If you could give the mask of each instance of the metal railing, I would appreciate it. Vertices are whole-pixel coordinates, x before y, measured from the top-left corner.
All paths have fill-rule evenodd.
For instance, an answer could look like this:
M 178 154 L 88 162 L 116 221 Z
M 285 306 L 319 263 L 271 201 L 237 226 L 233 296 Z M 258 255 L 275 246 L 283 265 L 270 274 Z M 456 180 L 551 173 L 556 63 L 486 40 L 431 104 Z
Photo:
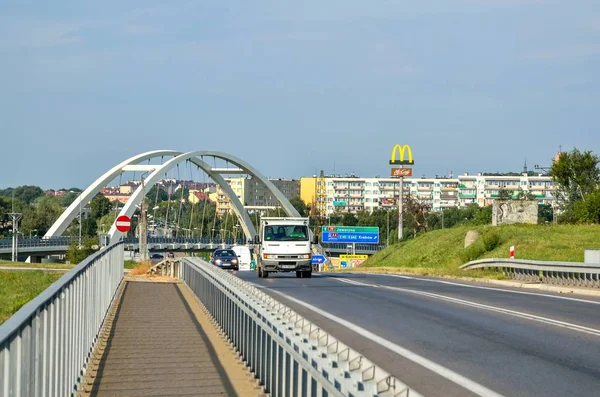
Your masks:
M 418 393 L 374 364 L 363 356 L 285 306 L 246 282 L 221 269 L 199 260 L 181 259 L 180 277 L 198 298 L 236 349 L 241 358 L 250 368 L 267 393 L 274 397 L 298 395 L 303 396 L 323 395 L 334 396 L 421 396 Z
M 53 396 L 74 395 L 79 381 L 84 373 L 107 312 L 120 285 L 123 277 L 123 243 L 118 243 L 92 255 L 72 269 L 35 298 L 26 304 L 4 323 L 0 327 L 0 395 L 8 397 Z
M 465 264 L 460 267 L 462 269 L 494 269 L 498 271 L 502 271 L 505 275 L 513 279 L 530 282 L 539 282 L 551 284 L 600 288 L 600 265 L 580 262 L 564 262 L 542 261 L 515 259 L 500 259 L 492 258 L 472 261 Z

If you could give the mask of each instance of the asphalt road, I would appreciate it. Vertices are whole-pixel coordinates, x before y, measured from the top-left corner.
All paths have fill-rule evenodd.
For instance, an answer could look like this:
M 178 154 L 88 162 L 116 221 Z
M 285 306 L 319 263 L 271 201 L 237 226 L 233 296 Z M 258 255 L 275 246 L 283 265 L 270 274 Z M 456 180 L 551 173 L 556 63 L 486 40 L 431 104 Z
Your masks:
M 294 274 L 270 274 L 268 279 L 259 279 L 255 272 L 238 272 L 239 277 L 255 284 L 323 329 L 360 352 L 373 361 L 426 396 L 495 396 L 600 396 L 600 298 L 569 296 L 419 277 L 351 274 L 319 274 L 310 279 L 297 279 Z

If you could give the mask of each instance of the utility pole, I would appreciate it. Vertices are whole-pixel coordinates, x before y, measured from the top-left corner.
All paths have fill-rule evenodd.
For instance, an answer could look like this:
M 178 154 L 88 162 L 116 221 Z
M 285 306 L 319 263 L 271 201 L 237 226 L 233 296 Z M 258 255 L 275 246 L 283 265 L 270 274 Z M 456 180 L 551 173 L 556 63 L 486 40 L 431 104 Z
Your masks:
M 16 213 L 14 207 L 14 191 L 13 189 L 12 200 L 12 212 L 7 215 L 11 215 L 12 223 L 12 240 L 11 261 L 16 262 L 18 258 L 18 223 L 22 217 L 22 213 Z
M 146 196 L 145 189 L 145 183 L 143 175 L 141 179 L 142 187 L 142 199 L 140 208 L 140 212 L 139 237 L 139 246 L 140 250 L 141 260 L 144 261 L 148 260 L 147 237 L 147 211 L 145 201 Z

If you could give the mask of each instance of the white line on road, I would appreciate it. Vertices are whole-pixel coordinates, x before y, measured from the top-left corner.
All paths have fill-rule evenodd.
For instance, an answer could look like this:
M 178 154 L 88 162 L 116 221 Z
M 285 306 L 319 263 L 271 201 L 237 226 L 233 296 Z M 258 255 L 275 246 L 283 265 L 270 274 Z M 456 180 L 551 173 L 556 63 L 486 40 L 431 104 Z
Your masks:
M 600 305 L 600 301 L 595 301 L 561 296 L 530 292 L 510 290 L 501 288 L 488 287 L 475 285 L 472 285 L 455 282 L 440 280 L 415 277 L 399 275 L 383 275 L 377 274 L 374 276 L 388 277 L 392 277 L 436 283 L 452 285 L 459 286 L 467 288 L 471 288 L 504 292 L 508 293 L 537 296 L 558 299 L 580 302 L 593 304 Z
M 372 341 L 416 363 L 437 374 L 470 391 L 480 396 L 493 397 L 503 397 L 501 394 L 497 393 L 474 381 L 424 357 L 392 342 L 350 322 L 309 304 L 278 291 L 269 289 L 272 292 L 327 318 Z M 254 283 L 251 283 L 260 288 L 267 288 L 267 287 Z
M 382 288 L 414 294 L 428 297 L 486 310 L 505 314 L 521 318 L 539 322 L 593 335 L 600 336 L 600 330 L 583 326 L 526 313 L 502 308 L 478 303 L 461 299 L 446 296 L 428 292 L 414 290 L 406 288 L 363 283 L 355 280 L 345 279 L 335 279 L 348 284 L 360 286 Z

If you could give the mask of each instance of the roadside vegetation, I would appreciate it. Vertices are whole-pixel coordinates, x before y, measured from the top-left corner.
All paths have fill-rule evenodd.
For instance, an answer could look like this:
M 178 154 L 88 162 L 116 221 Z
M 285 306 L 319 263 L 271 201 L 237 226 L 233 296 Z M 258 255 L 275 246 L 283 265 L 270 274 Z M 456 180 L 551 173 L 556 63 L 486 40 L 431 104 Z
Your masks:
M 39 294 L 62 276 L 62 273 L 50 273 L 41 271 L 23 272 L 0 271 L 0 324 L 4 323 L 7 319 L 24 305 Z
M 495 227 L 490 225 L 471 227 L 461 226 L 449 229 L 431 231 L 416 238 L 404 241 L 391 246 L 370 257 L 355 271 L 401 272 L 425 275 L 474 276 L 502 277 L 494 272 L 468 271 L 459 270 L 460 265 L 473 260 L 487 258 L 508 258 L 510 246 L 515 246 L 515 258 L 525 259 L 557 261 L 583 261 L 585 249 L 599 248 L 600 225 L 525 225 L 521 224 Z M 468 230 L 477 230 L 481 236 L 470 246 L 464 249 L 464 240 Z

